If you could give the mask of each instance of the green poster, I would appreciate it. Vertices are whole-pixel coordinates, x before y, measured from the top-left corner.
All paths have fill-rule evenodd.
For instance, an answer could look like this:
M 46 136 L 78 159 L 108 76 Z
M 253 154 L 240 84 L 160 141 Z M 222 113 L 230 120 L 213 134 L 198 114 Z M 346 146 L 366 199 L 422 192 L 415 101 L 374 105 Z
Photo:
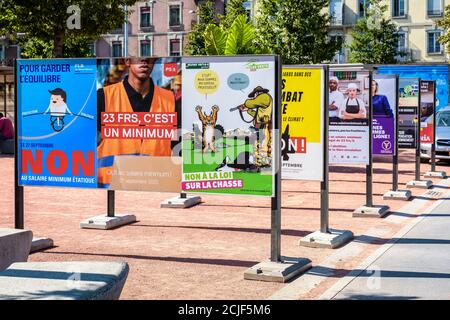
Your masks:
M 277 74 L 275 56 L 242 57 L 191 57 L 183 59 L 182 68 L 183 97 L 182 101 L 183 161 L 182 190 L 190 193 L 201 192 L 205 193 L 272 196 L 274 179 L 273 147 L 274 115 L 277 94 L 276 81 Z

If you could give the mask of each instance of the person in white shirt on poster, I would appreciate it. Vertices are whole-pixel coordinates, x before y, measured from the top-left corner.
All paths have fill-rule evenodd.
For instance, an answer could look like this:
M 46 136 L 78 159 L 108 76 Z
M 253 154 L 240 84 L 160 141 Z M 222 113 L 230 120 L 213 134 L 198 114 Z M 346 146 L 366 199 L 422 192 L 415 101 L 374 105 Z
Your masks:
M 333 76 L 329 78 L 329 121 L 332 122 L 340 122 L 341 120 L 339 116 L 339 106 L 341 105 L 345 98 L 343 94 L 339 91 L 338 90 L 338 85 L 339 81 L 337 77 Z
M 357 97 L 358 90 L 358 86 L 354 83 L 349 83 L 347 89 L 347 96 L 344 100 L 339 108 L 339 116 L 343 121 L 348 122 L 360 122 L 364 119 L 367 119 L 367 113 L 364 101 Z

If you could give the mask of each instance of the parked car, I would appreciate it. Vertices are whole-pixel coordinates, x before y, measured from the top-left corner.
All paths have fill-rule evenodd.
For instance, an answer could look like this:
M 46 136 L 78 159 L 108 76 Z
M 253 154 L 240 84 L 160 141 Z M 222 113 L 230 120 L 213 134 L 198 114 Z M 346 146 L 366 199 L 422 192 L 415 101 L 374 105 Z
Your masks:
M 436 135 L 435 139 L 436 143 L 436 158 L 441 160 L 450 161 L 450 105 L 439 110 L 436 114 Z M 422 162 L 428 162 L 431 158 L 431 143 L 421 143 L 421 158 Z

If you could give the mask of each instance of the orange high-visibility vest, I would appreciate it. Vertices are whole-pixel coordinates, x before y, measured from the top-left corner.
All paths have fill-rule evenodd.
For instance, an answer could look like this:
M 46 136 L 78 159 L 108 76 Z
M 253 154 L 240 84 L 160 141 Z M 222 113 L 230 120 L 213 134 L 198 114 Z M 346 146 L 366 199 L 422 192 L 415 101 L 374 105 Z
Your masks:
M 97 148 L 98 168 L 98 182 L 101 186 L 110 184 L 112 176 L 112 168 L 115 155 L 137 155 L 160 156 L 171 156 L 171 140 L 157 140 L 153 139 L 149 140 L 133 139 L 104 139 Z M 125 89 L 123 81 L 115 84 L 104 87 L 105 107 L 105 112 L 134 112 Z M 159 87 L 155 85 L 150 111 L 153 112 L 175 112 L 175 101 L 173 93 L 170 91 Z

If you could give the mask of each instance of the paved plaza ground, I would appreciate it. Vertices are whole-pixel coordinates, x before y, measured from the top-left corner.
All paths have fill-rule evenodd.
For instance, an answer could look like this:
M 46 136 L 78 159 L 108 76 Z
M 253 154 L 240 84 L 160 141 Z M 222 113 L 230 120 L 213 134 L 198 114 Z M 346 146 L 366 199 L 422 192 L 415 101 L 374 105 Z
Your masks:
M 202 205 L 187 209 L 160 209 L 160 202 L 175 194 L 132 192 L 116 192 L 116 209 L 118 213 L 136 214 L 138 223 L 108 231 L 79 229 L 80 221 L 106 212 L 106 190 L 25 187 L 25 227 L 32 230 L 35 236 L 51 237 L 55 243 L 54 248 L 30 255 L 29 261 L 76 261 L 89 260 L 112 261 L 127 261 L 130 266 L 130 274 L 120 299 L 260 299 L 275 298 L 298 299 L 317 299 L 350 271 L 367 258 L 436 201 L 419 197 L 426 190 L 414 189 L 413 194 L 419 201 L 412 213 L 399 210 L 409 203 L 402 201 L 382 201 L 382 194 L 391 188 L 392 174 L 392 164 L 388 162 L 376 162 L 374 166 L 374 203 L 390 205 L 392 213 L 386 218 L 352 218 L 352 211 L 365 203 L 365 168 L 361 166 L 331 166 L 330 171 L 330 228 L 351 230 L 356 237 L 353 243 L 338 249 L 321 249 L 301 247 L 297 244 L 301 237 L 319 229 L 320 184 L 316 182 L 294 181 L 282 181 L 282 256 L 303 257 L 312 259 L 315 281 L 302 286 L 299 281 L 303 276 L 286 284 L 243 280 L 243 274 L 246 269 L 270 257 L 270 198 L 204 195 Z M 2 156 L 0 160 L 0 227 L 14 227 L 13 204 L 13 158 Z M 407 182 L 414 179 L 413 151 L 401 151 L 399 185 L 404 189 Z M 437 169 L 449 173 L 447 164 L 439 164 Z M 430 170 L 429 164 L 421 164 L 422 174 Z M 328 266 L 324 272 L 320 274 L 321 266 Z

